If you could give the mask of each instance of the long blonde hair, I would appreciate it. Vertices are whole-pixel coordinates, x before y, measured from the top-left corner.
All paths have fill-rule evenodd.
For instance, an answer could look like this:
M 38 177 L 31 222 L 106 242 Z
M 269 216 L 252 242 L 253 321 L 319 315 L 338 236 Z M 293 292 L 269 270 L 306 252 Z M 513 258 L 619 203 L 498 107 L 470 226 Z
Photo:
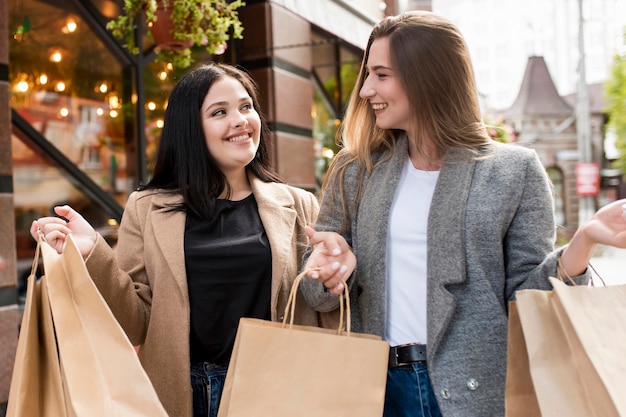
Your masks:
M 369 101 L 358 96 L 367 75 L 367 63 L 371 46 L 374 40 L 386 37 L 389 41 L 392 66 L 396 72 L 406 92 L 413 116 L 413 121 L 418 137 L 408 139 L 415 141 L 417 150 L 423 153 L 424 145 L 420 138 L 427 134 L 432 140 L 436 151 L 442 157 L 449 148 L 464 148 L 477 151 L 491 140 L 482 121 L 473 69 L 468 48 L 462 34 L 451 21 L 434 13 L 422 11 L 413 11 L 383 19 L 372 30 L 361 66 L 358 78 L 347 107 L 346 114 L 339 133 L 342 158 L 336 158 L 331 167 L 340 177 L 346 164 L 357 159 L 363 169 L 370 171 L 374 165 L 372 154 L 394 148 L 398 131 L 382 129 L 377 126 Z

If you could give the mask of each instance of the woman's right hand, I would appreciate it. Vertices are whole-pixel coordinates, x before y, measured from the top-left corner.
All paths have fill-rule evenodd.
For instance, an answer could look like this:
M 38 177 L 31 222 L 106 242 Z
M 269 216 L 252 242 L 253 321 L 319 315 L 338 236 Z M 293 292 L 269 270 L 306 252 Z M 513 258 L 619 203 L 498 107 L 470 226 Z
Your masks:
M 31 235 L 35 240 L 39 240 L 39 230 L 43 233 L 45 239 L 58 253 L 62 253 L 66 242 L 67 235 L 71 233 L 74 241 L 84 259 L 90 254 L 97 240 L 97 233 L 93 227 L 77 212 L 68 205 L 54 207 L 54 213 L 64 218 L 56 217 L 43 217 L 38 219 L 32 223 L 30 230 Z

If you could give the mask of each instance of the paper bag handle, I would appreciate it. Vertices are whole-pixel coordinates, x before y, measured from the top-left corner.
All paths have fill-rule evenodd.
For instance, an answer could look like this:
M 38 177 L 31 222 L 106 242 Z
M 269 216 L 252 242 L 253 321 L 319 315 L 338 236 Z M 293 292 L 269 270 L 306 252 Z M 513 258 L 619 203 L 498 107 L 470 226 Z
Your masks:
M 289 316 L 289 328 L 293 328 L 295 313 L 295 307 L 297 294 L 300 283 L 309 271 L 307 270 L 298 274 L 294 280 L 287 302 L 283 318 L 283 328 L 286 327 L 287 320 Z M 340 313 L 339 324 L 337 332 L 338 336 L 342 334 L 344 325 L 344 301 L 345 303 L 345 319 L 346 335 L 350 337 L 351 329 L 351 318 L 350 301 L 348 287 L 345 281 L 343 279 L 342 282 L 345 290 L 339 295 L 340 299 Z
M 38 233 L 38 237 L 37 244 L 34 255 L 33 262 L 31 267 L 31 271 L 30 275 L 32 276 L 36 276 L 37 270 L 39 264 L 39 260 L 41 252 L 41 246 L 42 242 L 45 242 L 45 238 L 44 234 L 40 231 Z
M 577 284 L 564 268 L 561 263 L 560 257 L 557 261 L 557 278 L 561 281 L 567 283 L 566 279 L 574 286 L 578 285 Z M 595 286 L 594 277 L 596 275 L 601 282 L 603 287 L 607 285 L 604 280 L 590 262 L 588 262 L 588 266 L 590 267 L 594 274 L 591 275 L 590 284 L 592 287 Z

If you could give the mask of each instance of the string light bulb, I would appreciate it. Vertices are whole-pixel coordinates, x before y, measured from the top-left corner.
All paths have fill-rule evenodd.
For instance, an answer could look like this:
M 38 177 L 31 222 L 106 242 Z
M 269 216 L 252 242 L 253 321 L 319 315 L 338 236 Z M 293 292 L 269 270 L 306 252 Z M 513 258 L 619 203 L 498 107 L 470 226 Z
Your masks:
M 63 57 L 60 51 L 53 51 L 49 58 L 50 60 L 50 61 L 58 63 L 61 62 Z
M 23 81 L 19 81 L 16 85 L 15 88 L 18 92 L 23 93 L 27 92 L 29 89 L 29 83 L 25 80 L 21 80 Z
M 62 30 L 62 32 L 67 34 L 75 32 L 77 28 L 77 24 L 75 19 L 73 18 L 75 17 L 69 16 L 67 20 L 65 25 Z

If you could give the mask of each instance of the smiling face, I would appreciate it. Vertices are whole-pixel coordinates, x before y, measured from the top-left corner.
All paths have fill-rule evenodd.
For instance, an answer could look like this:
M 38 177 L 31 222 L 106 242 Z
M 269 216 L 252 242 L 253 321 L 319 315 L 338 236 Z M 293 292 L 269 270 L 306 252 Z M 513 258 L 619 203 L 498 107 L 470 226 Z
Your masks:
M 384 37 L 372 41 L 367 62 L 367 74 L 359 94 L 362 99 L 369 101 L 376 118 L 376 125 L 383 129 L 395 129 L 408 130 L 410 125 L 410 107 L 406 92 L 401 83 L 398 74 L 392 66 L 388 38 Z
M 254 158 L 260 143 L 260 133 L 261 125 L 260 116 L 254 108 L 252 99 L 242 84 L 237 80 L 229 76 L 223 76 L 212 85 L 201 107 L 201 118 L 206 142 L 210 153 L 215 160 L 218 167 L 226 174 L 234 171 L 243 170 Z

